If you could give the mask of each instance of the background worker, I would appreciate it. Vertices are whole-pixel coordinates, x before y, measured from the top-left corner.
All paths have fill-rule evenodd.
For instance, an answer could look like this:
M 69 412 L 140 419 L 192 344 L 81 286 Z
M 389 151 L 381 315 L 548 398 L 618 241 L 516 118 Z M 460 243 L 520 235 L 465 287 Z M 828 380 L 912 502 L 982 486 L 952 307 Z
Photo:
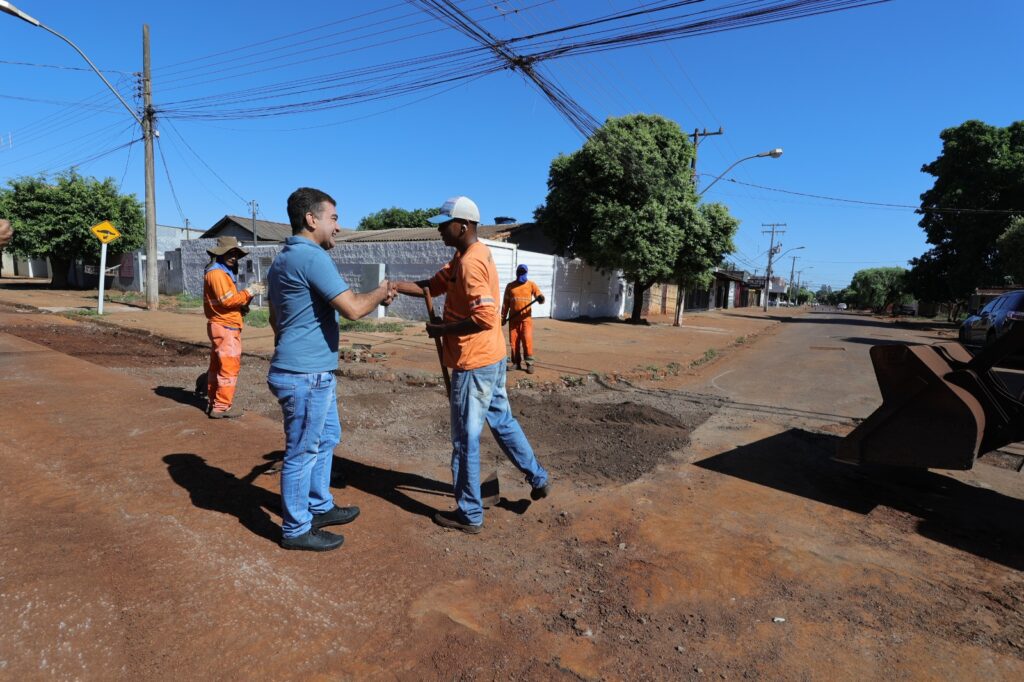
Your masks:
M 333 453 L 341 438 L 335 375 L 338 364 L 339 336 L 338 313 L 351 320 L 362 318 L 381 305 L 389 305 L 397 292 L 385 280 L 372 292 L 356 293 L 351 290 L 326 251 L 334 247 L 339 228 L 336 202 L 329 194 L 313 188 L 299 188 L 288 197 L 287 210 L 293 233 L 285 242 L 268 273 L 270 319 L 275 335 L 275 349 L 266 382 L 283 410 L 285 450 L 281 473 L 282 525 L 281 546 L 286 549 L 318 551 L 337 549 L 345 541 L 342 535 L 320 530 L 324 527 L 349 523 L 359 515 L 358 507 L 336 507 L 330 488 Z
M 443 318 L 439 323 L 428 322 L 425 329 L 431 338 L 443 338 L 443 359 L 446 366 L 452 368 L 450 403 L 453 487 L 457 510 L 436 512 L 434 520 L 439 525 L 469 533 L 479 533 L 483 526 L 483 509 L 480 491 L 480 436 L 485 419 L 504 453 L 527 478 L 534 501 L 546 497 L 550 489 L 548 474 L 538 462 L 521 426 L 512 414 L 506 389 L 506 355 L 498 314 L 499 281 L 496 267 L 488 247 L 476 238 L 480 212 L 475 203 L 465 196 L 446 200 L 439 215 L 429 220 L 436 224 L 445 245 L 457 249 L 452 260 L 427 281 L 397 283 L 398 293 L 423 298 L 423 288 L 428 288 L 432 296 L 445 294 Z
M 241 365 L 243 314 L 255 295 L 264 291 L 263 284 L 253 283 L 246 289 L 239 291 L 237 285 L 238 260 L 248 254 L 235 237 L 219 237 L 215 247 L 207 250 L 212 259 L 204 274 L 204 309 L 207 319 L 207 329 L 211 344 L 211 355 L 207 378 L 208 416 L 213 419 L 232 418 L 240 416 L 244 410 L 233 403 Z
M 517 279 L 506 285 L 501 312 L 502 324 L 509 324 L 509 338 L 511 349 L 511 365 L 523 370 L 522 363 L 525 359 L 527 373 L 534 374 L 532 306 L 535 300 L 543 305 L 545 298 L 536 283 L 527 278 L 528 268 L 527 264 L 520 264 L 516 271 Z

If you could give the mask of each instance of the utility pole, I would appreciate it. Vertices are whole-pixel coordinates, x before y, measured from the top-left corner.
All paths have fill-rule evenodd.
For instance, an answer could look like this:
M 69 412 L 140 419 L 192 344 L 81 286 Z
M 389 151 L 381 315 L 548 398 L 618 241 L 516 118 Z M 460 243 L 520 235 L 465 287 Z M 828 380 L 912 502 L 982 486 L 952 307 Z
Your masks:
M 786 227 L 787 224 L 775 223 L 761 225 L 770 230 L 763 230 L 762 233 L 765 234 L 770 232 L 771 236 L 770 247 L 768 254 L 768 262 L 766 272 L 764 293 L 763 310 L 767 313 L 770 292 L 772 271 L 772 260 L 775 253 L 775 239 L 776 235 L 784 234 L 785 230 L 780 230 L 777 228 Z
M 258 250 L 258 236 L 256 224 L 256 216 L 258 209 L 258 204 L 255 199 L 250 202 L 252 221 L 253 243 L 253 258 L 255 262 L 255 267 L 256 281 L 258 282 L 262 281 L 260 269 L 260 260 Z M 258 303 L 261 304 L 262 300 Z
M 793 295 L 793 286 L 795 274 L 795 260 L 799 257 L 793 256 L 790 258 L 792 259 L 791 274 L 788 285 L 788 292 L 787 301 L 791 306 Z
M 190 222 L 188 218 L 185 218 L 185 220 L 186 240 L 190 240 L 191 239 L 190 232 Z
M 156 134 L 154 122 L 155 114 L 152 103 L 149 26 L 143 24 L 143 98 L 144 110 L 142 123 L 144 144 L 145 189 L 146 263 L 145 283 L 147 306 L 149 310 L 157 310 L 159 306 L 157 242 L 155 208 L 155 184 L 153 140 Z
M 688 135 L 693 139 L 694 152 L 691 161 L 691 166 L 694 188 L 696 189 L 698 185 L 697 164 L 697 159 L 699 143 L 704 137 L 715 136 L 725 134 L 721 126 L 717 132 L 713 131 L 708 131 L 706 128 L 701 131 L 695 128 L 693 133 Z
M 694 148 L 691 163 L 692 181 L 695 191 L 698 184 L 697 167 L 697 152 L 700 141 L 705 137 L 724 134 L 724 132 L 721 126 L 717 132 L 707 130 L 706 128 L 702 131 L 695 128 L 693 133 L 688 135 L 693 139 L 693 144 Z M 681 326 L 686 290 L 681 284 L 677 284 L 677 296 L 676 307 L 673 326 Z

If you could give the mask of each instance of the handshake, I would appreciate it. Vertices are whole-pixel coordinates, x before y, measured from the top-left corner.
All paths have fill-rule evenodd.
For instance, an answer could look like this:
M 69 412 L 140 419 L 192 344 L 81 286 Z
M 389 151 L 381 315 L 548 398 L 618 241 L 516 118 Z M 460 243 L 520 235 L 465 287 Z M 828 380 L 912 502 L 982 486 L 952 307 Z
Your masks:
M 383 296 L 379 305 L 386 306 L 390 305 L 397 296 L 399 292 L 397 283 L 385 279 L 379 283 L 377 293 Z

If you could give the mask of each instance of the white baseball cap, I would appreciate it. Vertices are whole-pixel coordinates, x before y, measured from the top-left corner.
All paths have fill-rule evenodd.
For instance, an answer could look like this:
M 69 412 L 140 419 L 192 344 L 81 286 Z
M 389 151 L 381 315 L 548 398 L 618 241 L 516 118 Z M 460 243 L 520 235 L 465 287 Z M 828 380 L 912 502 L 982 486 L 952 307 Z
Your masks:
M 442 206 L 439 214 L 429 219 L 428 222 L 435 224 L 442 224 L 450 221 L 454 219 L 461 219 L 476 223 L 480 223 L 480 213 L 477 206 L 472 200 L 465 196 L 459 196 L 448 199 Z

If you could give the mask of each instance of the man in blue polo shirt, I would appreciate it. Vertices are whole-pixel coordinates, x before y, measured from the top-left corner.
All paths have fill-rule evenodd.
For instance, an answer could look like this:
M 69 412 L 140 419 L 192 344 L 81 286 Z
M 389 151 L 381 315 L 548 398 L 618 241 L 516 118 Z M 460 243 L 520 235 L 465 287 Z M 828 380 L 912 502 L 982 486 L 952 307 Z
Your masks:
M 349 523 L 359 515 L 358 507 L 336 507 L 330 489 L 332 454 L 341 437 L 334 371 L 337 367 L 339 338 L 338 313 L 351 320 L 360 319 L 382 305 L 389 305 L 397 292 L 385 279 L 373 292 L 353 293 L 327 253 L 339 229 L 336 202 L 327 193 L 311 188 L 299 188 L 288 198 L 287 209 L 294 236 L 288 238 L 267 274 L 271 322 L 275 335 L 275 350 L 268 375 L 268 385 L 281 406 L 284 418 L 285 452 L 281 475 L 282 525 L 281 546 L 287 549 L 326 551 L 342 546 L 344 536 L 320 530 L 327 526 Z

